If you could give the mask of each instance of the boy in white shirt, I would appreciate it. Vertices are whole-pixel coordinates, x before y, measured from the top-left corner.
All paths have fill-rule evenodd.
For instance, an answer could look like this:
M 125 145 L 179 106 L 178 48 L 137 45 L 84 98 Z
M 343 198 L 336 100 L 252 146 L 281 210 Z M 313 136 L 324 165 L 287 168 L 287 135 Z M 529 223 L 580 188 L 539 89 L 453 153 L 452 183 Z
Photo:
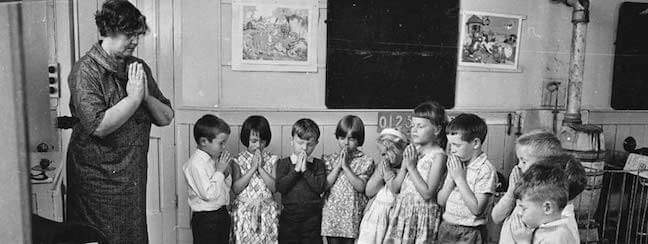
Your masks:
M 229 243 L 231 219 L 226 207 L 230 200 L 230 188 L 232 183 L 230 173 L 230 163 L 232 159 L 229 153 L 224 149 L 230 134 L 230 127 L 225 121 L 213 115 L 208 114 L 200 118 L 194 126 L 194 138 L 197 144 L 197 149 L 183 166 L 183 171 L 188 185 L 188 202 L 192 211 L 191 226 L 194 243 Z
M 575 218 L 574 211 L 574 205 L 570 202 L 579 195 L 584 189 L 587 182 L 587 176 L 583 167 L 579 161 L 572 156 L 567 154 L 563 154 L 556 156 L 551 156 L 534 163 L 521 177 L 516 184 L 508 187 L 517 190 L 515 186 L 521 184 L 523 180 L 532 181 L 539 181 L 538 178 L 543 178 L 539 173 L 541 168 L 549 166 L 556 167 L 565 174 L 568 192 L 568 201 L 566 205 L 562 210 L 562 218 L 571 234 L 575 239 L 575 243 L 580 243 L 578 228 Z M 525 243 L 525 240 L 530 238 L 532 230 L 522 223 L 517 213 L 521 212 L 520 206 L 517 205 L 510 216 L 503 223 L 500 235 L 500 243 Z
M 563 216 L 562 213 L 568 201 L 568 195 L 569 188 L 568 177 L 560 165 L 542 164 L 538 163 L 530 167 L 528 171 L 523 175 L 514 192 L 517 202 L 517 207 L 510 217 L 510 221 L 504 223 L 512 230 L 512 240 L 505 243 L 558 244 L 578 244 L 576 237 L 577 233 L 573 233 L 570 227 L 569 217 Z M 519 231 L 519 229 L 528 229 L 528 231 Z

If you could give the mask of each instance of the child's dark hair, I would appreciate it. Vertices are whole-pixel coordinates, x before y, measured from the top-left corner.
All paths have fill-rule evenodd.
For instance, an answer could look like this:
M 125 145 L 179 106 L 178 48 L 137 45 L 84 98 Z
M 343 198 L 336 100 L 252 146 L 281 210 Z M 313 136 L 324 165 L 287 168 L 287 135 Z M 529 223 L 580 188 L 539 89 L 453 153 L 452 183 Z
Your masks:
M 320 136 L 320 132 L 319 127 L 313 120 L 306 118 L 302 118 L 295 122 L 292 127 L 291 134 L 293 138 L 296 134 L 300 138 L 304 140 L 308 140 L 312 139 L 318 141 Z
M 146 23 L 146 19 L 136 7 L 127 0 L 108 0 L 103 3 L 101 9 L 95 13 L 95 21 L 100 35 L 105 37 L 119 34 L 123 34 L 129 36 L 145 34 L 149 29 Z
M 576 158 L 571 155 L 565 153 L 560 155 L 547 157 L 537 162 L 536 164 L 543 164 L 552 165 L 558 167 L 563 170 L 567 178 L 568 190 L 568 200 L 572 200 L 578 196 L 584 190 L 587 183 L 587 176 L 584 168 L 580 162 Z
M 194 136 L 196 143 L 200 144 L 200 138 L 204 137 L 210 141 L 211 141 L 218 135 L 216 134 L 224 133 L 229 135 L 231 133 L 229 125 L 225 121 L 220 118 L 210 114 L 207 114 L 198 119 L 194 126 L 193 130 Z
M 414 110 L 414 114 L 413 117 L 416 117 L 428 119 L 432 124 L 434 126 L 438 128 L 439 132 L 436 137 L 436 143 L 445 149 L 447 143 L 447 139 L 445 135 L 445 129 L 448 123 L 448 120 L 445 111 L 444 107 L 436 101 L 428 101 L 418 105 Z
M 271 133 L 271 129 L 268 121 L 265 117 L 258 115 L 252 115 L 247 118 L 243 123 L 241 128 L 240 137 L 241 142 L 244 146 L 249 147 L 249 139 L 252 132 L 257 132 L 261 141 L 265 142 L 266 146 L 270 144 L 271 138 L 272 137 Z
M 561 168 L 552 165 L 535 163 L 522 176 L 521 180 L 517 185 L 514 192 L 515 198 L 522 199 L 522 197 L 526 197 L 531 201 L 538 202 L 553 201 L 561 211 L 566 205 L 568 201 L 568 188 L 567 177 Z
M 363 121 L 357 116 L 352 115 L 345 116 L 338 122 L 335 133 L 336 138 L 345 138 L 348 134 L 352 138 L 357 140 L 359 144 L 358 146 L 362 146 L 364 142 L 365 134 Z
M 478 116 L 474 114 L 469 114 L 463 113 L 454 118 L 448 125 L 445 132 L 449 135 L 456 135 L 460 134 L 463 141 L 469 142 L 477 138 L 483 144 L 486 138 L 488 128 L 484 120 Z

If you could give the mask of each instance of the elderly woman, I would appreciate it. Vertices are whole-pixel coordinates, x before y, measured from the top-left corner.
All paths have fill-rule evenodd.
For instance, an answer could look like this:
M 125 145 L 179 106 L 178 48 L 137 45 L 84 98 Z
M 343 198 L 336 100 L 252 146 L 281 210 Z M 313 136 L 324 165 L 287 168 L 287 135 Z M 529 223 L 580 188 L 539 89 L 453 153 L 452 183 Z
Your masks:
M 69 77 L 70 105 L 71 114 L 81 121 L 74 126 L 67 154 L 67 221 L 93 225 L 107 236 L 109 243 L 147 243 L 146 206 L 147 157 L 151 124 L 166 126 L 172 121 L 174 114 L 169 101 L 161 92 L 152 75 L 150 69 L 143 60 L 132 56 L 140 38 L 148 29 L 145 18 L 138 9 L 126 0 L 107 0 L 96 14 L 95 19 L 101 38 L 73 67 Z

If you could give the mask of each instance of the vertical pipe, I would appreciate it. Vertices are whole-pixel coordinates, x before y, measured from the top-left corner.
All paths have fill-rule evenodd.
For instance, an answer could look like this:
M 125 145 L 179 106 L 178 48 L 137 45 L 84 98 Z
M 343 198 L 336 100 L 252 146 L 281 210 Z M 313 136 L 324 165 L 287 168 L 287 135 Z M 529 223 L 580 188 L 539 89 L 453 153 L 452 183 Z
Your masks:
M 640 207 L 640 211 L 644 213 L 643 214 L 640 221 L 640 227 L 639 225 L 638 235 L 640 238 L 639 242 L 645 243 L 643 242 L 648 239 L 648 229 L 644 226 L 646 226 L 646 215 L 648 211 L 648 197 L 645 193 L 648 186 L 648 181 L 643 178 L 641 178 L 641 184 L 642 186 L 640 192 L 641 192 L 640 201 L 640 206 L 642 202 L 644 202 L 643 207 Z
M 627 177 L 628 174 L 623 173 L 623 176 L 620 199 L 619 203 L 619 210 L 617 214 L 617 224 L 615 232 L 615 238 L 613 242 L 611 243 L 617 243 L 619 239 L 619 235 L 621 228 L 620 223 L 621 225 L 622 220 L 622 216 L 625 197 L 625 189 Z
M 587 26 L 589 19 L 589 0 L 580 0 L 576 1 L 569 1 L 573 9 L 572 16 L 573 29 L 572 34 L 569 69 L 567 110 L 564 118 L 563 123 L 578 124 L 582 123 L 580 112 L 581 107 L 582 89 L 582 85 L 584 73 Z
M 634 215 L 636 214 L 635 209 L 636 211 L 636 201 L 637 197 L 636 195 L 639 181 L 640 177 L 639 175 L 640 171 L 637 171 L 637 175 L 633 177 L 633 182 L 630 194 L 630 201 L 629 203 L 630 207 L 628 213 L 628 217 L 627 226 L 625 236 L 625 242 L 630 244 L 634 237 L 636 237 L 637 236 L 633 235 L 632 230 L 636 228 L 635 224 Z

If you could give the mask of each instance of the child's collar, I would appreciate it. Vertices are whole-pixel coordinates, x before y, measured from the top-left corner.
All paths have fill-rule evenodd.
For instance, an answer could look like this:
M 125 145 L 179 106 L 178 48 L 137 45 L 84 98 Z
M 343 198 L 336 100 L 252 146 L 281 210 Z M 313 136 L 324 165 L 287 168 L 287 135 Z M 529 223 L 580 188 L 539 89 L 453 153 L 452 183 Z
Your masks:
M 557 219 L 540 225 L 538 228 L 549 228 L 568 224 L 568 218 L 563 216 L 561 216 L 561 217 Z M 561 211 L 562 213 L 562 210 Z
M 477 168 L 483 164 L 486 161 L 487 157 L 485 152 L 481 152 L 478 156 L 466 162 L 464 162 L 464 165 L 467 167 L 473 168 Z
M 211 159 L 212 157 L 213 156 L 208 153 L 208 152 L 204 150 L 199 147 L 197 147 L 196 150 L 197 154 L 201 157 L 205 159 Z
M 418 153 L 419 151 L 418 159 L 423 158 L 431 155 L 435 155 L 439 153 L 445 153 L 443 149 L 440 147 L 421 147 L 420 145 L 416 145 L 416 149 Z M 420 149 L 423 148 L 422 150 Z
M 293 165 L 297 163 L 297 155 L 294 153 L 293 152 L 290 156 L 291 162 Z M 306 162 L 309 163 L 313 162 L 314 158 L 312 155 L 312 154 L 307 157 Z
M 248 151 L 250 150 L 246 150 L 242 152 L 245 156 L 251 157 L 254 156 L 255 153 L 253 152 Z M 262 151 L 262 156 L 265 156 L 269 154 L 267 151 Z
M 351 157 L 355 158 L 356 157 L 360 157 L 364 155 L 365 154 L 361 151 L 362 150 L 356 149 L 352 152 L 351 153 Z M 339 156 L 340 154 L 339 152 L 335 154 L 335 156 Z

